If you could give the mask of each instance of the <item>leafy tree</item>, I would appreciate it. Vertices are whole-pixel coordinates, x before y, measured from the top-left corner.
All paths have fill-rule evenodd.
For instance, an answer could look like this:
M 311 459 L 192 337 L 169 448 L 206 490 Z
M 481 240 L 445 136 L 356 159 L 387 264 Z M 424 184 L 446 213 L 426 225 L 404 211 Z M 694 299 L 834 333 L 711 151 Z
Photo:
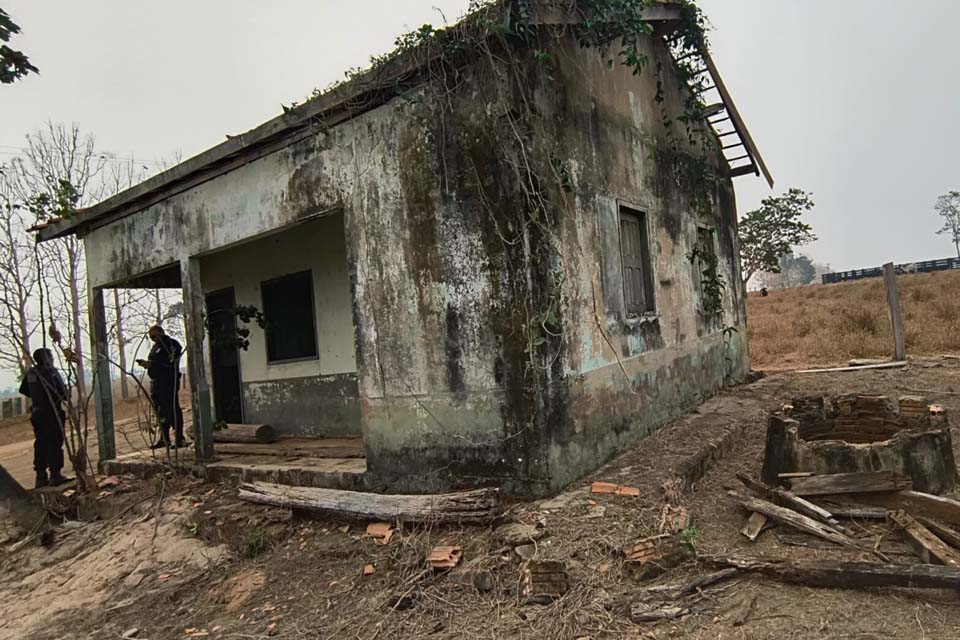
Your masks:
M 20 51 L 11 48 L 5 44 L 0 44 L 0 83 L 10 84 L 30 73 L 39 73 L 38 69 L 30 63 L 28 57 Z M 21 33 L 20 28 L 10 17 L 6 12 L 0 9 L 0 43 L 8 43 L 12 36 Z
M 755 274 L 762 271 L 780 273 L 780 257 L 791 254 L 794 247 L 812 242 L 817 239 L 812 231 L 812 227 L 801 220 L 802 215 L 814 207 L 811 195 L 799 189 L 791 188 L 786 194 L 776 197 L 769 197 L 762 200 L 760 208 L 747 213 L 739 223 L 740 239 L 740 249 L 744 285 Z
M 946 194 L 939 196 L 934 206 L 934 208 L 940 216 L 944 218 L 944 226 L 936 233 L 941 234 L 949 233 L 957 251 L 958 257 L 960 257 L 960 192 L 956 191 L 951 191 Z
M 786 286 L 800 286 L 810 284 L 816 277 L 816 269 L 810 258 L 802 254 L 798 255 L 789 254 L 781 257 L 779 264 L 781 271 L 785 278 Z

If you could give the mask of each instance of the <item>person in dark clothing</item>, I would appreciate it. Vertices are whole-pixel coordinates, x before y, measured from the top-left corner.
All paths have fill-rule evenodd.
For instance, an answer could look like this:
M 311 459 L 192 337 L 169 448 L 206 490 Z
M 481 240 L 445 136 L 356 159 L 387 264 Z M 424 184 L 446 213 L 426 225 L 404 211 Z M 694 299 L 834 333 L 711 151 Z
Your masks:
M 68 391 L 63 379 L 55 368 L 53 354 L 49 349 L 42 348 L 35 351 L 33 355 L 34 365 L 25 373 L 19 389 L 21 394 L 32 400 L 31 421 L 35 433 L 34 452 L 34 464 L 37 488 L 61 485 L 72 480 L 61 474 L 64 463 L 63 451 L 65 415 L 62 403 L 67 399 Z
M 138 360 L 138 364 L 146 369 L 151 381 L 151 396 L 156 409 L 161 431 L 160 439 L 151 448 L 158 449 L 170 446 L 170 427 L 174 426 L 176 447 L 182 447 L 187 445 L 183 432 L 184 426 L 183 413 L 179 403 L 180 375 L 179 365 L 183 350 L 179 342 L 168 336 L 159 325 L 149 328 L 148 336 L 154 344 L 147 360 Z

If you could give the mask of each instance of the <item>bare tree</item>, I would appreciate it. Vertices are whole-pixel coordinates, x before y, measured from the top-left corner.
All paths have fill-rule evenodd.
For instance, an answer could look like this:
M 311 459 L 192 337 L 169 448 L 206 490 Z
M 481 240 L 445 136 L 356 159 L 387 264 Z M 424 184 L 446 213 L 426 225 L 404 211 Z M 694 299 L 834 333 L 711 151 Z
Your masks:
M 944 218 L 944 226 L 936 233 L 941 234 L 949 234 L 955 246 L 959 259 L 960 257 L 960 192 L 956 191 L 951 191 L 946 194 L 939 196 L 934 206 L 934 208 L 940 216 Z
M 102 173 L 109 157 L 98 152 L 92 135 L 81 133 L 78 125 L 55 124 L 48 121 L 44 127 L 27 135 L 22 157 L 14 160 L 13 183 L 17 194 L 23 201 L 34 203 L 33 210 L 40 223 L 65 212 L 99 201 L 106 191 Z M 80 363 L 84 362 L 85 323 L 87 308 L 86 283 L 83 243 L 76 235 L 66 237 L 39 245 L 45 290 L 54 313 L 61 317 L 69 318 L 66 341 Z M 88 394 L 85 366 L 77 366 L 77 392 L 82 399 Z
M 37 329 L 36 308 L 30 301 L 36 289 L 38 275 L 33 248 L 26 230 L 30 224 L 26 211 L 17 200 L 9 175 L 9 168 L 0 165 L 0 328 L 0 364 L 5 368 L 16 369 L 21 377 L 31 364 L 31 339 Z

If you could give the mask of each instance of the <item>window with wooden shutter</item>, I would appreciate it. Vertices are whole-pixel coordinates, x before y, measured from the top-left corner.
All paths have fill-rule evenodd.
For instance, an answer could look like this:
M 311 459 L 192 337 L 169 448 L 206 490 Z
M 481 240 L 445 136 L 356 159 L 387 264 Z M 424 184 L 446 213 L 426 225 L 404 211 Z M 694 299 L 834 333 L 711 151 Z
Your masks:
M 624 299 L 626 314 L 634 316 L 656 311 L 654 297 L 653 273 L 645 213 L 621 205 L 620 210 L 620 237 Z

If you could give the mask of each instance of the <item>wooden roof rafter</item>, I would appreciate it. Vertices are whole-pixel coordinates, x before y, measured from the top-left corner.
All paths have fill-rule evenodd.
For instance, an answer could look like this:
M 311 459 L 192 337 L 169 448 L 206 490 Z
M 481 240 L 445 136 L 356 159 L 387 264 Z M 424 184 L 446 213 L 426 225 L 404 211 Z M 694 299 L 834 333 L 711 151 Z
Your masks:
M 693 74 L 688 82 L 689 88 L 701 102 L 708 93 L 715 92 L 716 96 L 704 105 L 704 116 L 711 130 L 722 144 L 718 147 L 727 163 L 731 177 L 753 174 L 764 178 L 769 186 L 773 188 L 774 180 L 739 112 L 710 54 L 699 50 L 683 52 L 678 55 L 672 46 L 668 36 L 664 38 L 676 65 L 681 63 L 693 69 Z M 718 125 L 730 122 L 728 126 L 722 128 Z

